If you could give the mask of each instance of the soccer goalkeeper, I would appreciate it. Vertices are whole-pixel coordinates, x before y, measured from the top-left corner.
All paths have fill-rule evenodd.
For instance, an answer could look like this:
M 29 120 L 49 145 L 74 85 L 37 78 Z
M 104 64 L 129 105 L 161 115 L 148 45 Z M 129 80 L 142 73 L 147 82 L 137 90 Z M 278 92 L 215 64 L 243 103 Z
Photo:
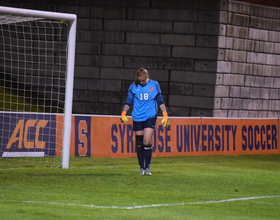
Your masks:
M 163 118 L 161 122 L 165 128 L 169 126 L 168 116 L 167 114 L 165 105 L 161 94 L 161 90 L 158 82 L 153 80 L 149 79 L 149 75 L 147 69 L 141 68 L 136 72 L 135 82 L 130 85 L 128 92 L 128 96 L 121 115 L 120 119 L 122 123 L 127 123 L 128 121 L 126 114 L 130 108 L 133 103 L 132 117 L 133 119 L 133 130 L 135 131 L 136 141 L 136 148 L 138 160 L 140 167 L 139 175 L 152 175 L 150 170 L 150 166 L 152 155 L 152 138 L 156 127 L 158 107 L 159 106 L 163 114 Z

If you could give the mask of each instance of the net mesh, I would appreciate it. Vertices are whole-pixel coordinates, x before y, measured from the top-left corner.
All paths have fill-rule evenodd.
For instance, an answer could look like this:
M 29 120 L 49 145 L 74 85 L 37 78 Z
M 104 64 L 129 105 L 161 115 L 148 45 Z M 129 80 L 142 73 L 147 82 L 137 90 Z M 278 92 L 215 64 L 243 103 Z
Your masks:
M 58 133 L 61 136 L 63 132 L 57 130 L 64 128 L 60 123 L 59 115 L 64 112 L 65 89 L 66 83 L 67 51 L 68 32 L 69 27 L 67 23 L 63 21 L 48 20 L 39 18 L 17 16 L 0 14 L 0 136 L 0 155 L 1 159 L 8 158 L 15 158 L 26 161 L 48 161 L 56 164 L 61 162 L 61 148 L 57 140 L 63 137 L 57 137 Z

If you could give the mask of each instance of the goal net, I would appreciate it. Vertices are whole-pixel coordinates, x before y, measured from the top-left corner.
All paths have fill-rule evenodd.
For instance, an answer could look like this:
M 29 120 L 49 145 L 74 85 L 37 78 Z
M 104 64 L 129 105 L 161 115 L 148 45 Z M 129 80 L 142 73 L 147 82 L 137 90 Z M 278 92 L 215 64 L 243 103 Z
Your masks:
M 42 162 L 47 165 L 56 167 L 61 164 L 63 168 L 69 168 L 69 149 L 70 141 L 73 83 L 76 25 L 76 15 L 4 7 L 0 7 L 0 162 L 9 159 L 13 159 L 23 161 Z

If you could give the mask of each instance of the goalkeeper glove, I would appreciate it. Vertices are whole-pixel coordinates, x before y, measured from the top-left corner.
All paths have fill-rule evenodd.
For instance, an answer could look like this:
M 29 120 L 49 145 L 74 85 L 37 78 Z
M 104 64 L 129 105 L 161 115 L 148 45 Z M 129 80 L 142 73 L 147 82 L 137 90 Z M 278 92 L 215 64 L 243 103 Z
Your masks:
M 167 113 L 165 110 L 163 113 L 163 118 L 161 122 L 166 129 L 169 125 L 169 122 Z
M 128 123 L 128 120 L 126 116 L 126 112 L 124 110 L 121 115 L 120 119 L 122 123 Z

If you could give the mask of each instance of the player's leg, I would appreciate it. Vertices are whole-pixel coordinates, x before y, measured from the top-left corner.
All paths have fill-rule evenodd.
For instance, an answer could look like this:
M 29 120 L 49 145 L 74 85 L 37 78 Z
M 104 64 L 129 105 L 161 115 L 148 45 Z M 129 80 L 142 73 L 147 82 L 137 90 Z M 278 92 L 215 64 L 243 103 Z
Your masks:
M 155 117 L 153 118 L 148 120 L 144 122 L 143 141 L 144 148 L 145 154 L 145 171 L 146 175 L 152 175 L 150 171 L 150 166 L 152 155 L 152 140 L 154 133 L 154 131 L 156 127 L 157 117 Z
M 144 131 L 144 142 L 143 147 L 144 145 L 144 150 L 145 156 L 144 154 L 145 160 L 145 165 L 146 175 L 151 175 L 150 169 L 150 165 L 152 156 L 152 146 L 151 141 L 154 133 L 154 129 L 152 128 L 145 128 Z
M 145 165 L 144 166 L 145 155 L 143 143 L 143 133 L 144 135 L 143 128 L 143 122 L 137 122 L 133 121 L 133 130 L 135 131 L 136 147 L 136 151 L 139 164 L 140 168 L 140 172 L 139 173 L 140 175 L 144 175 Z
M 143 135 L 138 135 L 137 135 L 137 131 L 136 133 L 136 148 L 137 156 L 140 168 L 140 172 L 139 173 L 140 175 L 144 175 L 145 174 L 144 172 L 145 168 L 144 163 L 145 155 L 143 143 Z M 141 134 L 141 132 L 138 132 L 138 134 L 140 133 Z

